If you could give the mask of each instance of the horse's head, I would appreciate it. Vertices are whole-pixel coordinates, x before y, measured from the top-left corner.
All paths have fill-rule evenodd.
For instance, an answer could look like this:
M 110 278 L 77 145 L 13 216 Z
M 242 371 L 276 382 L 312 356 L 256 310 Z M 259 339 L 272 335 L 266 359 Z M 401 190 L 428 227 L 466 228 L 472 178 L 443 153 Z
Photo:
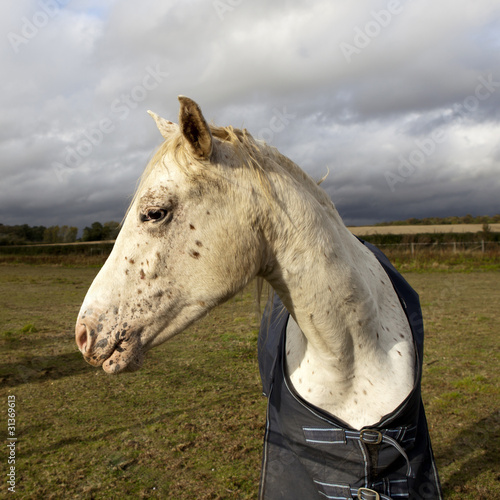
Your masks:
M 145 170 L 111 254 L 89 289 L 80 311 L 76 325 L 76 343 L 87 361 L 111 373 L 140 367 L 144 352 L 180 332 L 215 306 L 230 298 L 253 278 L 264 264 L 265 244 L 261 224 L 263 219 L 258 199 L 263 191 L 256 186 L 260 178 L 260 171 L 248 176 L 248 171 L 257 170 L 255 158 L 260 146 L 244 131 L 208 126 L 197 104 L 188 98 L 180 97 L 180 112 L 178 125 L 151 114 L 165 140 Z

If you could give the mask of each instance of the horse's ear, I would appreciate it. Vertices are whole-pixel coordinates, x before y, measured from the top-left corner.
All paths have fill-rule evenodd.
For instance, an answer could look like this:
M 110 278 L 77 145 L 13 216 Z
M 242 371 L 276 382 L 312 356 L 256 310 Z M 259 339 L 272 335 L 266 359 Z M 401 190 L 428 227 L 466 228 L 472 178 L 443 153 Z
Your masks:
M 179 123 L 181 131 L 192 154 L 199 159 L 209 159 L 212 152 L 212 136 L 208 125 L 205 120 L 199 107 L 194 101 L 184 96 L 178 96 L 180 102 Z
M 152 111 L 148 110 L 148 114 L 153 118 L 162 136 L 167 140 L 174 132 L 178 131 L 178 125 L 163 118 L 158 115 Z

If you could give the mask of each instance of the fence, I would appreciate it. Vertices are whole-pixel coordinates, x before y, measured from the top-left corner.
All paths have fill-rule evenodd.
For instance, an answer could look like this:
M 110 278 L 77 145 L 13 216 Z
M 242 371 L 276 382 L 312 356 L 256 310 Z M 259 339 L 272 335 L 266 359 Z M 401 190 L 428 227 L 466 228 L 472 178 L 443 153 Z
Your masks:
M 48 255 L 84 255 L 88 256 L 99 255 L 106 255 L 110 253 L 115 241 L 99 241 L 97 242 L 85 242 L 50 244 L 20 245 L 10 245 L 0 246 L 0 255 L 14 255 L 25 256 Z
M 418 249 L 433 250 L 456 253 L 463 252 L 479 252 L 484 253 L 488 251 L 498 252 L 500 249 L 500 242 L 494 241 L 478 240 L 480 241 L 464 241 L 442 242 L 420 242 L 398 243 L 388 244 L 390 243 L 379 243 L 376 245 L 382 249 L 387 248 L 404 250 L 406 248 L 412 257 L 416 255 Z
M 484 254 L 488 252 L 496 254 L 500 254 L 500 241 L 477 240 L 475 241 L 439 241 L 386 243 L 378 237 L 374 235 L 368 235 L 362 238 L 382 249 L 387 251 L 391 250 L 414 257 L 419 253 L 431 253 L 436 252 L 446 254 L 452 253 L 456 254 L 461 253 L 480 253 Z M 102 242 L 94 242 L 63 244 L 29 245 L 17 246 L 0 246 L 0 255 L 23 255 L 27 256 L 32 255 L 66 255 L 71 254 L 91 256 L 101 256 L 106 257 L 111 251 L 115 241 L 104 241 Z

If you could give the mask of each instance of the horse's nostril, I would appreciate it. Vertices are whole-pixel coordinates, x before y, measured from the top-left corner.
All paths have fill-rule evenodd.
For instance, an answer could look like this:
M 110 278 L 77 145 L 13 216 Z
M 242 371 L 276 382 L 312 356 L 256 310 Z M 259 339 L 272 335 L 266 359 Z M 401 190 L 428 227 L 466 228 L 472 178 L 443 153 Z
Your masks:
M 86 351 L 87 343 L 87 329 L 85 325 L 81 324 L 77 324 L 76 328 L 75 329 L 75 337 L 77 345 L 80 351 L 83 353 Z

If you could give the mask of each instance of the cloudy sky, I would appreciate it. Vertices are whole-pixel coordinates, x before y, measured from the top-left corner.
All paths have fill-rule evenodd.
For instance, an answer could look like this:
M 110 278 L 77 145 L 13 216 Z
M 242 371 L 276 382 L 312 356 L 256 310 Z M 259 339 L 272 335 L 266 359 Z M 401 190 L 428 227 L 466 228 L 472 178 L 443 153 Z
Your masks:
M 88 226 L 95 221 L 121 220 L 139 176 L 161 138 L 146 110 L 151 109 L 170 120 L 177 121 L 179 93 L 198 101 L 208 121 L 245 128 L 275 146 L 317 179 L 331 171 L 324 185 L 348 224 L 356 225 L 415 217 L 500 213 L 500 7 L 497 0 L 356 0 L 176 0 L 110 0 L 18 0 L 0 4 L 1 111 L 0 116 L 0 223 L 11 224 Z

